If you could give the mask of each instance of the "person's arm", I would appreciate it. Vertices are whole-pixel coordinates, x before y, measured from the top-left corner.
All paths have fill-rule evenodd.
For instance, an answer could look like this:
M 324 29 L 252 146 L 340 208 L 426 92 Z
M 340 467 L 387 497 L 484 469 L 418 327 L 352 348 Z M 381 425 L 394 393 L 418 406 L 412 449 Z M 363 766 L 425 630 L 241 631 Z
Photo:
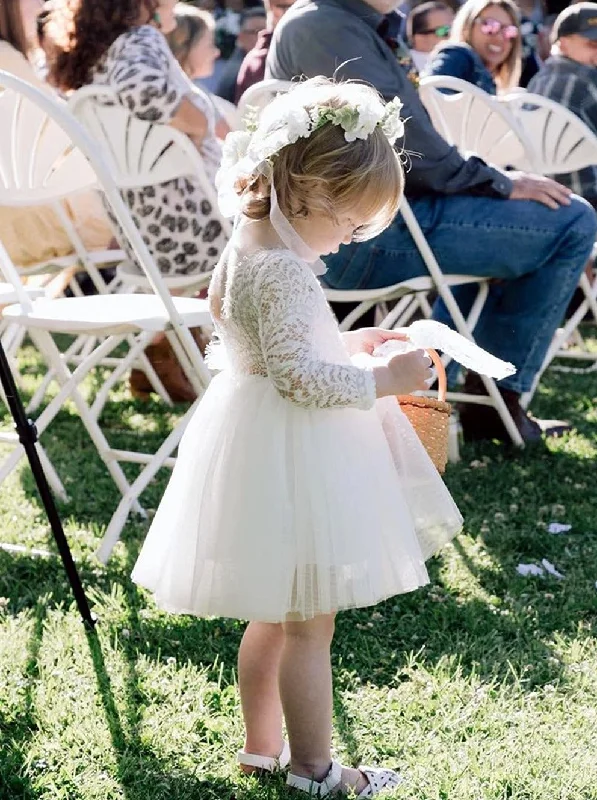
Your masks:
M 194 142 L 201 141 L 207 130 L 207 118 L 185 95 L 184 84 L 173 81 L 172 56 L 165 38 L 158 30 L 146 25 L 138 28 L 126 36 L 121 49 L 109 66 L 108 83 L 115 91 L 120 101 L 132 114 L 145 121 L 169 124 L 193 138 Z
M 451 76 L 474 84 L 474 60 L 467 48 L 460 46 L 448 45 L 434 52 L 429 60 L 424 72 L 424 76 Z
M 385 42 L 363 22 L 341 10 L 330 14 L 327 8 L 325 14 L 296 14 L 291 10 L 276 28 L 266 64 L 266 78 L 289 80 L 301 75 L 312 77 L 319 75 L 334 76 L 343 79 L 357 79 L 372 84 L 388 101 L 397 95 L 403 103 L 402 117 L 406 120 L 406 135 L 400 145 L 408 151 L 410 164 L 406 176 L 407 195 L 467 193 L 502 198 L 510 197 L 513 185 L 510 179 L 503 171 L 487 165 L 482 159 L 472 156 L 465 159 L 436 132 L 415 88 Z

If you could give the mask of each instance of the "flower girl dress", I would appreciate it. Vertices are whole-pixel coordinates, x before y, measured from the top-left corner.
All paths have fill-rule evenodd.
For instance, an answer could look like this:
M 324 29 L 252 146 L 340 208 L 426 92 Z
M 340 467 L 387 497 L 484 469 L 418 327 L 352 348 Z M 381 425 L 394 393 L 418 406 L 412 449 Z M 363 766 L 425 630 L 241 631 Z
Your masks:
M 176 465 L 131 577 L 154 594 L 159 606 L 173 612 L 274 622 L 305 619 L 346 608 L 370 605 L 397 594 L 411 591 L 429 581 L 425 561 L 461 529 L 462 520 L 455 503 L 395 398 L 376 399 L 374 373 L 352 362 L 312 266 L 289 249 L 263 249 L 255 245 L 251 222 L 245 220 L 237 229 L 211 280 L 210 299 L 216 332 L 227 361 L 224 369 L 212 380 L 181 441 Z

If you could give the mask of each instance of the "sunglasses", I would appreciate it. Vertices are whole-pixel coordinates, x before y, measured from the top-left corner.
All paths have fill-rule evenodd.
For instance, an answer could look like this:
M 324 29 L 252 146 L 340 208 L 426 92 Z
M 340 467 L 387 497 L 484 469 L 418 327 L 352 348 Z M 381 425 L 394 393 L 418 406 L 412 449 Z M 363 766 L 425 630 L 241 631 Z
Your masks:
M 451 25 L 444 25 L 433 29 L 429 29 L 423 30 L 418 32 L 419 35 L 428 35 L 432 34 L 440 38 L 446 38 L 450 35 Z
M 498 21 L 492 18 L 476 18 L 475 23 L 479 25 L 482 33 L 486 35 L 496 35 L 501 32 L 505 39 L 510 40 L 517 38 L 519 34 L 519 31 L 516 25 L 512 24 L 505 25 Z

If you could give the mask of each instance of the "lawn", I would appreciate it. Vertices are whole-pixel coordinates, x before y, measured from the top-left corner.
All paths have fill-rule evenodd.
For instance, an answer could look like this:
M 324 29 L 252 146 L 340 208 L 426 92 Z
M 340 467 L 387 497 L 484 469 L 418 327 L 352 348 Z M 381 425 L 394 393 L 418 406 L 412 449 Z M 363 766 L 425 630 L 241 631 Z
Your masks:
M 449 468 L 445 478 L 465 517 L 465 531 L 430 564 L 432 583 L 421 591 L 339 616 L 333 654 L 335 670 L 335 747 L 344 761 L 396 766 L 408 779 L 393 797 L 421 800 L 597 800 L 597 763 L 594 740 L 597 729 L 597 520 L 596 516 L 597 372 L 586 376 L 549 372 L 533 405 L 537 415 L 570 418 L 578 432 L 567 438 L 518 453 L 493 444 L 462 448 L 462 462 Z M 87 633 L 80 621 L 28 468 L 24 465 L 1 486 L 0 520 L 0 800 L 282 800 L 300 795 L 285 788 L 279 775 L 261 781 L 239 776 L 234 759 L 242 740 L 234 656 L 244 627 L 237 621 L 169 616 L 156 610 L 150 597 L 128 579 L 147 526 L 133 517 L 106 567 L 93 557 L 118 496 L 72 407 L 65 408 L 42 439 L 70 494 L 70 503 L 59 505 L 65 528 L 99 622 L 95 634 Z M 113 395 L 102 419 L 112 441 L 155 446 L 178 413 L 132 401 L 124 389 Z M 30 349 L 22 357 L 27 396 L 39 380 L 39 365 Z M 539 564 L 546 558 L 561 575 L 521 576 L 518 564 Z M 146 508 L 155 509 L 169 475 L 163 470 L 144 496 Z M 552 521 L 572 525 L 568 533 L 549 533 Z

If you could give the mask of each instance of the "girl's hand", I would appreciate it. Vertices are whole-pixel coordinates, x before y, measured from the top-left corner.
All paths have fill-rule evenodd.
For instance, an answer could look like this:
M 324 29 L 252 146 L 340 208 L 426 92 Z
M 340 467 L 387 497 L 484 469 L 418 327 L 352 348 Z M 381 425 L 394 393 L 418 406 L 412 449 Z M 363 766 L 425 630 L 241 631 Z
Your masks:
M 351 356 L 363 352 L 371 355 L 376 348 L 388 340 L 395 340 L 408 341 L 408 336 L 404 329 L 386 330 L 379 328 L 372 327 L 370 328 L 364 328 L 346 332 L 342 334 L 344 342 Z
M 377 398 L 390 395 L 410 394 L 415 391 L 427 389 L 432 376 L 431 365 L 431 359 L 425 350 L 419 349 L 414 351 L 396 355 L 389 359 L 386 366 L 374 367 L 373 371 L 376 383 Z

